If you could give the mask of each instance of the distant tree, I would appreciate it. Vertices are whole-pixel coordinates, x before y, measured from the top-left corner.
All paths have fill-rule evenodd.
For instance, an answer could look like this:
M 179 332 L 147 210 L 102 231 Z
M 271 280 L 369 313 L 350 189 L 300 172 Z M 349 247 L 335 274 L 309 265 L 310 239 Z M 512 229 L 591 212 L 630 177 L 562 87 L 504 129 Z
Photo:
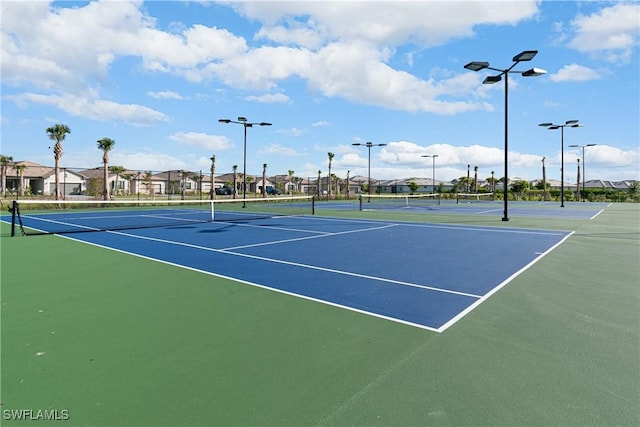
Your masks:
M 147 190 L 147 193 L 152 194 L 156 193 L 153 191 L 152 184 L 152 177 L 153 175 L 151 171 L 146 171 L 143 176 L 143 182 Z
M 529 188 L 529 183 L 526 181 L 522 180 L 518 180 L 514 182 L 513 182 L 511 186 L 511 190 L 517 200 L 518 198 L 523 196 L 527 191 Z
M 328 152 L 328 161 L 329 159 L 328 168 L 328 197 L 330 198 L 332 197 L 332 193 L 331 176 L 332 176 L 331 171 L 332 165 L 332 161 L 335 156 L 335 154 L 331 152 Z
M 478 192 L 477 181 L 478 183 L 478 166 L 474 166 L 474 181 L 473 186 L 475 194 L 476 193 Z
M 63 148 L 62 143 L 68 134 L 71 132 L 69 126 L 62 124 L 57 124 L 46 129 L 46 132 L 50 140 L 55 141 L 54 148 L 53 148 L 55 164 L 55 199 L 58 200 L 61 198 L 60 185 L 60 162 L 63 152 Z
M 410 178 L 407 182 L 407 184 L 409 187 L 411 194 L 415 194 L 417 191 L 419 187 L 418 183 L 416 182 L 416 178 Z
M 238 165 L 234 165 L 232 166 L 233 172 L 233 199 L 236 199 L 237 197 L 238 192 L 237 187 L 238 179 L 238 175 L 237 168 L 238 170 Z
M 15 163 L 14 168 L 18 177 L 18 193 L 19 197 L 24 195 L 23 184 L 23 173 L 26 167 L 26 165 L 22 164 L 16 164 Z
M 288 170 L 289 184 L 289 193 L 292 194 L 293 192 L 293 188 L 292 181 L 294 173 L 295 173 L 294 170 Z
M 103 177 L 104 183 L 103 196 L 104 200 L 109 200 L 109 191 L 108 178 L 109 172 L 108 165 L 109 157 L 108 153 L 112 150 L 115 144 L 115 141 L 109 138 L 105 137 L 97 141 L 97 146 L 103 153 L 103 158 L 104 172 Z
M 12 156 L 0 155 L 0 162 L 1 184 L 1 195 L 4 197 L 6 194 L 6 187 L 7 171 L 9 164 L 13 162 Z
M 639 183 L 638 181 L 632 181 L 628 189 L 628 192 L 634 201 L 636 201 L 640 192 Z
M 131 173 L 122 173 L 120 176 L 123 180 L 127 182 L 127 194 L 131 195 L 131 190 L 132 186 L 131 182 L 135 174 Z
M 215 200 L 215 194 L 216 196 L 215 189 L 215 166 L 216 156 L 212 155 L 211 159 L 210 157 L 211 162 L 210 175 L 211 184 L 210 193 L 210 198 L 211 200 Z
M 261 194 L 263 198 L 266 198 L 267 197 L 266 188 L 266 179 L 267 163 L 264 163 L 263 165 L 262 176 L 262 183 Z
M 251 175 L 247 175 L 246 180 L 247 186 L 248 188 L 246 189 L 250 189 L 251 188 L 251 184 L 253 181 L 254 183 L 255 177 Z
M 114 185 L 114 194 L 119 194 L 119 189 L 118 182 L 119 184 L 119 179 L 126 170 L 123 166 L 110 166 L 109 169 L 112 172 L 116 175 L 116 179 Z

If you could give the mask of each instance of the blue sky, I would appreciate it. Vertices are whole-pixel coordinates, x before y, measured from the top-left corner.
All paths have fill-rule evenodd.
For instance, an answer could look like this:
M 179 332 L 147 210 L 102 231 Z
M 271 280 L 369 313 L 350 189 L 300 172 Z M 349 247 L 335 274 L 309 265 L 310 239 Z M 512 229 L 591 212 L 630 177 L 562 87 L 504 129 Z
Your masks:
M 261 174 L 263 162 L 268 164 L 268 175 L 286 174 L 289 169 L 302 178 L 328 172 L 328 152 L 335 153 L 331 172 L 341 177 L 367 174 L 367 150 L 352 143 L 388 144 L 371 150 L 371 176 L 380 179 L 432 177 L 432 159 L 421 156 L 436 154 L 436 180 L 449 180 L 466 175 L 467 165 L 478 166 L 480 178 L 504 175 L 504 82 L 483 86 L 482 79 L 496 72 L 465 70 L 465 63 L 485 60 L 498 69 L 510 68 L 514 56 L 523 50 L 539 50 L 533 61 L 520 63 L 514 70 L 541 68 L 548 72 L 540 78 L 509 74 L 509 176 L 530 180 L 541 178 L 544 156 L 548 179 L 560 179 L 561 132 L 539 128 L 538 123 L 579 119 L 585 127 L 564 129 L 565 180 L 575 182 L 577 159 L 583 152 L 568 145 L 598 144 L 585 149 L 587 179 L 640 180 L 639 76 L 640 6 L 637 2 L 542 2 L 521 0 L 512 2 L 483 1 L 341 2 L 199 2 L 176 1 L 48 2 L 2 1 L 2 109 L 1 154 L 53 166 L 53 153 L 44 129 L 58 122 L 70 126 L 60 166 L 88 168 L 102 165 L 96 141 L 106 136 L 116 141 L 109 163 L 135 170 L 210 170 L 210 157 L 215 154 L 217 172 L 223 173 L 243 164 L 243 126 L 219 123 L 217 119 L 243 116 L 252 122 L 272 122 L 272 126 L 247 129 L 247 174 Z

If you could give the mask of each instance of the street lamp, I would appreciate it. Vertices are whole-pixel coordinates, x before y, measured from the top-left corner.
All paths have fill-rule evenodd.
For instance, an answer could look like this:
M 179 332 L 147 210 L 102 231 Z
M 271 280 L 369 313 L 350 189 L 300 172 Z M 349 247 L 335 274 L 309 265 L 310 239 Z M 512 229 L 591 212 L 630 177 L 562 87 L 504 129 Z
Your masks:
M 533 68 L 526 71 L 517 71 L 512 69 L 521 62 L 529 61 L 535 57 L 538 52 L 537 50 L 524 51 L 513 57 L 513 63 L 508 69 L 502 69 L 490 67 L 489 62 L 471 62 L 463 67 L 473 71 L 478 71 L 487 69 L 500 72 L 495 76 L 488 76 L 484 79 L 483 84 L 494 84 L 501 80 L 503 74 L 505 77 L 505 92 L 504 125 L 504 181 L 503 185 L 504 189 L 504 213 L 502 221 L 508 221 L 508 129 L 508 79 L 509 73 L 515 73 L 520 74 L 525 77 L 538 76 L 546 74 L 545 70 L 538 68 Z
M 246 206 L 246 155 L 247 133 L 247 128 L 255 125 L 262 126 L 270 126 L 273 124 L 266 122 L 248 122 L 245 117 L 238 117 L 237 121 L 232 120 L 228 119 L 219 119 L 218 122 L 227 124 L 231 123 L 243 125 L 244 129 L 243 160 L 243 208 L 247 207 Z
M 593 144 L 579 145 L 573 144 L 575 145 L 569 145 L 569 147 L 574 148 L 581 148 L 582 150 L 582 173 L 583 183 L 582 190 L 583 194 L 582 197 L 582 201 L 585 202 L 586 194 L 586 181 L 585 174 L 586 176 L 585 151 L 585 147 L 597 146 L 596 145 L 598 144 Z
M 435 155 L 424 155 L 420 157 L 429 158 L 430 156 L 433 160 L 432 171 L 432 194 L 435 194 L 435 160 L 438 156 L 437 154 Z
M 363 143 L 354 143 L 351 145 L 356 146 L 366 146 L 368 149 L 368 192 L 370 196 L 371 194 L 371 147 L 377 146 L 378 147 L 385 146 L 388 144 L 374 144 L 371 142 L 370 142 Z
M 561 207 L 564 207 L 564 128 L 567 127 L 577 128 L 578 127 L 583 127 L 584 125 L 580 124 L 578 120 L 567 120 L 564 125 L 558 125 L 551 123 L 542 123 L 538 126 L 545 127 L 550 130 L 554 130 L 561 129 Z

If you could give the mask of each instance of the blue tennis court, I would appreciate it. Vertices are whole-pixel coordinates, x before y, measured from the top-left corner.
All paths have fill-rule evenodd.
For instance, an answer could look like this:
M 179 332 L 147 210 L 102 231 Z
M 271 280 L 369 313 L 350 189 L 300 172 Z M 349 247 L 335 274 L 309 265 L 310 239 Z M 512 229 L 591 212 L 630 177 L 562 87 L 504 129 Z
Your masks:
M 401 223 L 298 215 L 236 221 L 192 222 L 180 219 L 176 225 L 71 234 L 69 238 L 221 277 L 231 278 L 240 282 L 435 331 L 442 332 L 559 244 L 572 233 L 567 232 L 413 223 Z M 72 220 L 60 218 L 54 221 L 49 216 L 44 224 L 60 224 Z M 111 213 L 122 216 L 122 212 Z

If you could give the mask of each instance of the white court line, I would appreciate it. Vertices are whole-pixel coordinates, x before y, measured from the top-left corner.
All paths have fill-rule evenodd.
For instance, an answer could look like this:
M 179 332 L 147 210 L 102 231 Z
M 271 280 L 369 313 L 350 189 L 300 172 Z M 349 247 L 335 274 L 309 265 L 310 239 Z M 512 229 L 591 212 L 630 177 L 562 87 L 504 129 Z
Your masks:
M 492 213 L 495 212 L 499 212 L 502 210 L 500 209 L 490 209 L 492 210 L 487 210 L 474 213 L 477 215 L 480 214 Z
M 560 241 L 534 259 L 529 263 L 516 272 L 499 284 L 468 307 L 439 328 L 438 328 L 437 332 L 443 332 L 465 316 L 513 280 L 536 263 L 541 259 L 567 240 L 567 239 L 576 232 L 572 231 Z
M 271 258 L 257 256 L 235 252 L 225 249 L 217 249 L 197 245 L 150 237 L 142 236 L 116 231 L 107 231 L 107 233 L 115 234 L 144 240 L 148 240 L 173 245 L 187 247 L 194 249 L 220 253 L 253 259 L 315 270 L 349 276 L 390 283 L 399 285 L 424 289 L 439 292 L 463 296 L 475 298 L 481 298 L 481 296 L 473 294 L 435 287 L 373 276 L 316 266 Z M 302 240 L 307 239 L 312 237 L 299 238 Z
M 366 229 L 352 230 L 340 232 L 324 232 L 323 234 L 319 235 L 279 240 L 266 242 L 252 244 L 223 248 L 219 250 L 223 251 L 229 251 L 239 249 L 256 247 L 261 246 L 305 240 L 318 238 L 348 234 L 370 231 L 393 227 L 397 226 L 397 224 L 389 224 L 384 226 L 378 227 L 374 227 Z
M 345 305 L 284 290 L 241 279 L 191 267 L 131 252 L 92 242 L 77 239 L 73 237 L 64 235 L 59 235 L 59 237 L 101 248 L 129 255 L 159 263 L 224 279 L 283 294 L 339 308 L 383 319 L 434 332 L 439 332 L 436 328 L 372 312 Z
M 594 215 L 589 219 L 592 220 L 594 219 L 601 214 L 604 210 L 605 209 L 602 209 L 599 211 Z

